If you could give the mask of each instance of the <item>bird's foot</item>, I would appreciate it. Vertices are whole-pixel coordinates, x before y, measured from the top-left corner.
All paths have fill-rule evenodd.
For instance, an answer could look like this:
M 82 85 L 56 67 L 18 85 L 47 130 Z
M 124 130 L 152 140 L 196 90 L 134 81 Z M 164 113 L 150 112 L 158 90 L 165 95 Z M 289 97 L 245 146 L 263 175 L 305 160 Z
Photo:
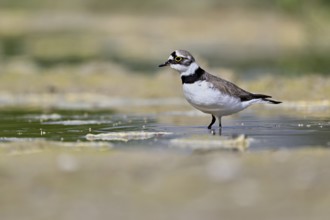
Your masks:
M 217 134 L 216 129 L 209 129 L 210 134 L 215 135 Z M 220 126 L 218 132 L 219 136 L 223 135 L 222 134 L 222 129 Z

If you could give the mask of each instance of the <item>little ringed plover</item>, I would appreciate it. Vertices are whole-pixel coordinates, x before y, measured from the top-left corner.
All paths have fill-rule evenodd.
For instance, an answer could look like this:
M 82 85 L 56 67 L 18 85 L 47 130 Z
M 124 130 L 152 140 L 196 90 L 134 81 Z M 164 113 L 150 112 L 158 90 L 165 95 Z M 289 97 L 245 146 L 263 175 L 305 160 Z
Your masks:
M 205 113 L 212 115 L 212 120 L 208 127 L 209 130 L 218 118 L 220 129 L 222 127 L 221 122 L 221 117 L 236 113 L 255 103 L 263 103 L 278 104 L 282 102 L 270 99 L 272 96 L 261 94 L 254 94 L 242 89 L 236 85 L 219 77 L 212 75 L 201 68 L 196 62 L 193 56 L 188 51 L 182 50 L 177 50 L 172 52 L 167 61 L 163 64 L 159 65 L 159 67 L 169 66 L 179 72 L 181 77 L 184 95 L 187 101 L 195 108 Z

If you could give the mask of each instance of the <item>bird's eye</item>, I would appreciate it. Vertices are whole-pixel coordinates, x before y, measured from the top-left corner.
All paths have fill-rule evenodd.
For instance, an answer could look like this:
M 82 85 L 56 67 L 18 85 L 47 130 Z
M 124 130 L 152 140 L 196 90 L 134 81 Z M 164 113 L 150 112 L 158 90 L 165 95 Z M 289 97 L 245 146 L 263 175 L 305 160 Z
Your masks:
M 178 64 L 178 62 L 182 61 L 183 58 L 181 57 L 177 57 L 179 56 L 175 57 L 175 60 Z

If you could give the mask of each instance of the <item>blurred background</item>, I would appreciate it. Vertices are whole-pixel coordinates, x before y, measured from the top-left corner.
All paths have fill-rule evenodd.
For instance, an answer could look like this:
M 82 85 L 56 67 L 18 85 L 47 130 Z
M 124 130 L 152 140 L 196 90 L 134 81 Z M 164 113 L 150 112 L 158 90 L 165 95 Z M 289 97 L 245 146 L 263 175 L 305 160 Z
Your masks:
M 237 81 L 243 78 L 243 88 L 257 90 L 263 93 L 266 88 L 271 92 L 273 87 L 275 92 L 279 86 L 287 85 L 287 81 L 280 82 L 279 77 L 295 77 L 297 87 L 293 86 L 279 95 L 281 99 L 295 99 L 301 90 L 310 90 L 318 88 L 317 95 L 308 95 L 304 97 L 325 99 L 329 82 L 328 77 L 324 78 L 330 71 L 330 2 L 325 0 L 308 1 L 288 0 L 263 1 L 259 0 L 237 0 L 231 1 L 207 0 L 203 1 L 191 0 L 174 1 L 134 0 L 119 1 L 113 0 L 60 0 L 56 1 L 34 0 L 23 1 L 15 0 L 0 0 L 0 91 L 13 94 L 20 93 L 93 92 L 122 97 L 140 97 L 181 96 L 180 82 L 174 75 L 168 74 L 169 70 L 158 70 L 157 65 L 167 59 L 170 53 L 176 49 L 187 49 L 210 71 L 217 72 L 226 79 Z M 129 82 L 133 84 L 124 88 L 122 82 Z M 254 84 L 247 79 L 256 82 L 256 75 L 260 83 Z M 278 82 L 273 83 L 275 74 Z M 167 80 L 170 83 L 161 83 Z
M 155 72 L 154 68 L 159 60 L 167 57 L 168 53 L 177 48 L 185 48 L 205 58 L 211 64 L 245 69 L 252 68 L 283 69 L 287 74 L 311 72 L 324 74 L 329 73 L 330 43 L 330 2 L 325 0 L 308 1 L 288 0 L 267 1 L 263 0 L 240 0 L 228 1 L 220 0 L 191 1 L 187 0 L 175 1 L 129 0 L 125 1 L 87 0 L 54 1 L 34 0 L 23 1 L 13 0 L 0 0 L 0 53 L 2 62 L 16 66 L 24 63 L 30 71 L 37 71 L 31 67 L 38 68 L 52 68 L 64 64 L 79 65 L 83 63 L 95 61 L 108 61 L 117 63 L 133 70 L 141 70 L 148 73 Z

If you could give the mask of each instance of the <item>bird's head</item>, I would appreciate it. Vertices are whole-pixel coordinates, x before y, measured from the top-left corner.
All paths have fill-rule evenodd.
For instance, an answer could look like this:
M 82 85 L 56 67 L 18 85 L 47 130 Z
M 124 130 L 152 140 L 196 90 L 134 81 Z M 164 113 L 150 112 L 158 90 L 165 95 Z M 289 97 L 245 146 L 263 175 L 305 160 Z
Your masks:
M 198 67 L 193 56 L 187 51 L 183 50 L 174 50 L 176 51 L 172 52 L 168 59 L 165 63 L 159 65 L 159 67 L 169 66 L 174 69 L 182 73 L 188 72 L 189 70 L 193 68 L 195 69 L 196 65 Z

